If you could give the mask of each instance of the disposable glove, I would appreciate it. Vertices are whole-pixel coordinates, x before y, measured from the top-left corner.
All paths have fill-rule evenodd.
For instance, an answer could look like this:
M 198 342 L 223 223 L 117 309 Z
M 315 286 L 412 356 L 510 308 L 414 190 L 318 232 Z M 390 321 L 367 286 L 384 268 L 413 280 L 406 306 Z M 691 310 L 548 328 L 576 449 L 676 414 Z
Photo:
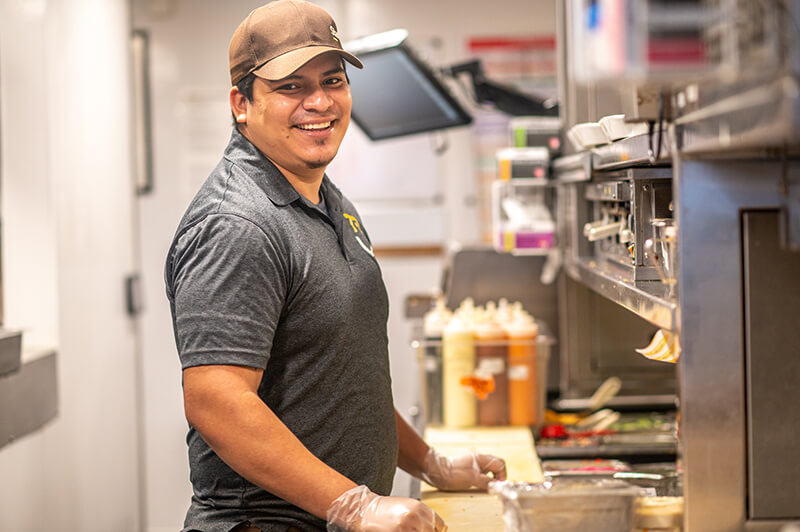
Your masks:
M 503 480 L 507 479 L 506 468 L 504 460 L 495 456 L 475 453 L 451 458 L 440 455 L 431 448 L 424 459 L 421 478 L 429 484 L 441 490 L 448 491 L 461 491 L 476 487 L 482 490 L 486 490 L 490 481 L 495 480 Z
M 372 492 L 365 486 L 361 485 L 347 491 L 332 502 L 327 512 L 327 532 L 445 532 L 447 528 L 442 519 L 430 508 L 417 500 L 403 497 L 380 496 Z

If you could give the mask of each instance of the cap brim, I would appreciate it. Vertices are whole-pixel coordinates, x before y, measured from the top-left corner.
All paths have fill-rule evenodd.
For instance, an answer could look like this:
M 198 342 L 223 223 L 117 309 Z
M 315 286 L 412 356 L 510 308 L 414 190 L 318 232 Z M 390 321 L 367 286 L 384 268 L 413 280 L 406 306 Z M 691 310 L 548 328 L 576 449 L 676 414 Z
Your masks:
M 360 69 L 364 67 L 361 61 L 354 55 L 341 49 L 327 46 L 310 46 L 293 50 L 272 59 L 252 72 L 257 76 L 271 81 L 278 80 L 288 77 L 311 60 L 320 55 L 326 53 L 336 53 L 342 57 L 351 64 Z

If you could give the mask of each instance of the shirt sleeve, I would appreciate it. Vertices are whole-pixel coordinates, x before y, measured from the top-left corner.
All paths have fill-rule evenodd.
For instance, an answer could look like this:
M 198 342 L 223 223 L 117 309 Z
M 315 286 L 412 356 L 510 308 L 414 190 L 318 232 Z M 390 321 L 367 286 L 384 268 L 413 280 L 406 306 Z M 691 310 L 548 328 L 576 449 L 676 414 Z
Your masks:
M 207 217 L 180 236 L 174 247 L 172 257 L 173 306 L 176 343 L 183 368 L 201 365 L 239 365 L 265 369 L 269 359 L 273 338 L 284 305 L 287 281 L 280 253 L 268 236 L 254 223 L 236 215 L 216 214 Z

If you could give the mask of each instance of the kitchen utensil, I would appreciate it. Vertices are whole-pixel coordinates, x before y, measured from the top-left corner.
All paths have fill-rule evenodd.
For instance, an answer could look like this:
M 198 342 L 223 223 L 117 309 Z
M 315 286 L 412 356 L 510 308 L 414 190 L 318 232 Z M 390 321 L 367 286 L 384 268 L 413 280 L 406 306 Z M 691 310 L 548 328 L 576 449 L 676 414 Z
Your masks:
M 601 431 L 608 428 L 619 420 L 620 416 L 619 412 L 614 411 L 610 409 L 601 409 L 586 417 L 578 421 L 575 426 L 585 430 Z
M 669 218 L 654 218 L 650 222 L 654 229 L 655 236 L 651 239 L 646 240 L 644 246 L 645 253 L 648 259 L 656 269 L 661 280 L 665 284 L 670 285 L 674 285 L 676 281 L 675 274 L 675 264 L 677 241 L 676 237 L 677 233 L 673 224 L 673 220 Z
M 587 410 L 593 412 L 599 409 L 606 404 L 620 391 L 622 383 L 618 377 L 609 377 L 596 390 L 589 400 Z

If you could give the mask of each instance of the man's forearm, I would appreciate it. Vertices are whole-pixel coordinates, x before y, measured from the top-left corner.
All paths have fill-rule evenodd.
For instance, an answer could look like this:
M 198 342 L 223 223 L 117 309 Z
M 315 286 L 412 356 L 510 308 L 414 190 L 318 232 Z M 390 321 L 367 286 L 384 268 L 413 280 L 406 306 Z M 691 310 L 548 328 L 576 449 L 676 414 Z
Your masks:
M 429 449 L 429 446 L 425 443 L 423 439 L 402 417 L 395 409 L 395 414 L 397 429 L 399 446 L 398 455 L 398 466 L 405 471 L 417 478 L 421 478 L 423 463 Z
M 233 384 L 222 382 L 211 388 L 192 387 L 192 391 L 184 391 L 189 421 L 222 460 L 250 482 L 324 520 L 331 502 L 356 484 L 331 468 L 313 455 L 263 402 L 253 390 L 235 390 L 235 380 Z

